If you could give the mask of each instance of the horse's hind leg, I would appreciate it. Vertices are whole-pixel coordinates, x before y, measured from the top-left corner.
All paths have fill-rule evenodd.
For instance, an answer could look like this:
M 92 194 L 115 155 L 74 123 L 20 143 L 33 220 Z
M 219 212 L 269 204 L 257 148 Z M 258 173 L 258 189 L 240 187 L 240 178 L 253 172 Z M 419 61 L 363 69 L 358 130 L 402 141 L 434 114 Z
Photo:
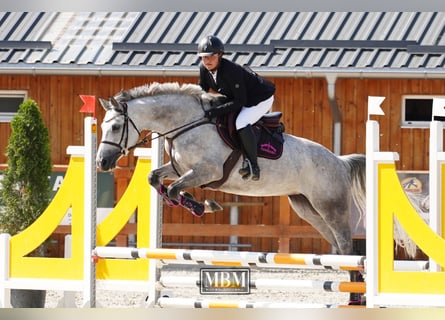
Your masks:
M 347 238 L 350 233 L 348 234 L 349 226 L 344 230 L 339 231 L 345 235 L 343 237 L 339 237 L 337 234 L 338 232 L 334 232 L 332 228 L 312 205 L 309 201 L 305 196 L 301 194 L 291 195 L 288 197 L 291 206 L 294 211 L 303 219 L 311 224 L 324 238 L 342 254 L 350 254 L 352 249 L 352 244 L 347 244 L 349 243 L 344 241 L 341 238 Z
M 288 197 L 297 204 L 295 209 L 299 215 L 313 225 L 316 229 L 320 231 L 332 245 L 336 247 L 339 253 L 345 255 L 352 254 L 352 237 L 349 218 L 350 208 L 349 202 L 344 198 L 329 198 L 327 199 L 321 195 L 310 200 L 303 195 L 295 195 Z
M 323 218 L 304 195 L 291 195 L 289 199 L 291 206 L 298 214 L 302 218 L 307 221 L 319 231 L 325 239 L 333 245 L 342 254 L 352 254 L 352 237 L 350 229 L 348 216 L 338 210 L 347 210 L 347 208 L 342 208 L 342 206 L 330 206 L 329 214 Z M 349 304 L 354 305 L 358 305 L 363 304 L 362 299 L 362 294 L 358 293 L 350 293 Z M 363 282 L 363 277 L 359 271 L 353 270 L 349 272 L 351 282 Z M 330 225 L 325 220 L 326 218 Z M 333 214 L 337 216 L 332 216 Z

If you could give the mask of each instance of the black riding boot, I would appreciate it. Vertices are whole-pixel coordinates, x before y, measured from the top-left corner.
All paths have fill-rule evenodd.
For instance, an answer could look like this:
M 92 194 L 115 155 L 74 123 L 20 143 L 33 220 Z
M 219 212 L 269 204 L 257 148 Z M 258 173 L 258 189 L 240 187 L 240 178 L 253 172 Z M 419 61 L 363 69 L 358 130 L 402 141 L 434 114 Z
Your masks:
M 252 127 L 249 125 L 243 128 L 238 131 L 241 143 L 246 154 L 247 159 L 244 160 L 242 168 L 239 170 L 239 174 L 242 175 L 243 179 L 248 179 L 251 174 L 252 176 L 252 180 L 257 181 L 260 177 L 260 169 L 257 162 L 257 147 L 256 138 Z

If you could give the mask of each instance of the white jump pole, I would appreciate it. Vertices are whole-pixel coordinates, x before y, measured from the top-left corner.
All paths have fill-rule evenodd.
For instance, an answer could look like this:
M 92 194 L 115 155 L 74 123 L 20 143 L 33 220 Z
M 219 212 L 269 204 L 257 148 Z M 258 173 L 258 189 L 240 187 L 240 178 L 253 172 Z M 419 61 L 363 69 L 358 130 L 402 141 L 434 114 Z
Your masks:
M 115 247 L 96 247 L 93 251 L 93 257 L 102 258 L 137 259 L 135 258 L 150 259 L 158 259 L 162 264 L 165 259 L 165 264 L 180 264 L 189 263 L 215 265 L 262 267 L 289 267 L 302 266 L 321 268 L 329 268 L 343 270 L 363 270 L 365 257 L 356 255 L 346 256 L 326 254 L 327 255 L 309 254 L 291 254 L 252 252 L 216 251 L 208 250 L 160 249 Z
M 149 241 L 151 249 L 158 248 L 162 246 L 162 202 L 160 195 L 153 188 L 150 193 L 150 237 Z M 160 271 L 155 260 L 149 263 L 148 271 L 149 277 L 149 283 L 147 305 L 154 307 L 159 297 L 159 292 L 156 288 L 156 283 L 160 277 Z M 159 138 L 156 133 L 152 133 L 151 150 L 151 170 L 158 168 L 163 164 L 163 138 Z
M 97 174 L 95 162 L 97 143 L 97 120 L 91 116 L 84 119 L 84 136 L 85 144 L 84 149 L 85 153 L 84 164 L 84 237 L 84 273 L 83 307 L 87 307 L 92 308 L 96 307 L 96 267 L 91 258 L 91 252 L 96 246 L 96 230 L 97 184 Z
M 380 106 L 385 97 L 378 97 L 368 96 L 368 119 L 366 125 L 366 188 L 367 192 L 366 203 L 366 246 L 367 250 L 366 269 L 366 285 L 367 291 L 366 295 L 367 307 L 374 307 L 374 297 L 377 292 L 378 284 L 378 262 L 377 257 L 379 248 L 377 243 L 378 231 L 378 218 L 376 213 L 378 209 L 378 199 L 377 166 L 379 162 L 392 162 L 398 159 L 398 154 L 393 152 L 380 152 L 380 133 L 378 121 L 370 120 L 370 115 L 385 115 Z
M 10 250 L 10 240 L 11 236 L 3 232 L 0 236 L 0 308 L 11 308 L 10 297 L 10 288 L 7 288 L 6 283 L 9 279 Z
M 310 290 L 320 290 L 326 292 L 355 292 L 364 293 L 366 290 L 366 282 L 327 281 L 313 280 L 271 279 L 256 279 L 254 280 L 250 280 L 250 289 L 267 290 L 287 290 L 291 291 Z M 162 276 L 159 281 L 158 285 L 164 288 L 187 287 L 191 287 L 195 286 L 200 287 L 200 280 L 193 277 L 175 276 Z
M 65 291 L 63 292 L 63 296 L 59 301 L 57 307 L 58 308 L 74 308 L 76 307 L 75 298 L 75 292 L 73 291 Z M 72 252 L 72 236 L 71 234 L 67 234 L 66 236 L 65 234 L 64 257 L 65 259 L 71 258 Z
M 441 235 L 443 234 L 442 225 L 443 221 L 441 216 L 442 210 L 442 185 L 441 181 L 442 173 L 442 165 L 445 161 L 445 154 L 443 151 L 443 122 L 440 121 L 445 121 L 445 99 L 441 98 L 433 98 L 432 120 L 430 126 L 430 133 L 429 168 L 430 172 L 429 187 L 430 199 L 429 222 L 429 226 L 436 234 Z M 441 272 L 441 267 L 434 260 L 430 259 L 430 270 L 432 271 Z
M 298 308 L 296 309 L 305 308 L 330 308 L 349 307 L 332 304 L 310 304 L 285 302 L 255 301 L 231 300 L 218 300 L 202 299 L 172 298 L 163 298 L 165 297 L 159 299 L 159 306 L 162 308 L 238 308 L 242 309 L 247 308 L 270 308 L 287 309 Z

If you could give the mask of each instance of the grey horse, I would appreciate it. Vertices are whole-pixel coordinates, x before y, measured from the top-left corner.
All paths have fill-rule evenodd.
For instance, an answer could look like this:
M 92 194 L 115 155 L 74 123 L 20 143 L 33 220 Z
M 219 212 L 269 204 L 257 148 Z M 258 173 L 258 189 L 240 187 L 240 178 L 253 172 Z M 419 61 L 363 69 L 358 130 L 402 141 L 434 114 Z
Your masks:
M 202 186 L 218 180 L 223 176 L 223 165 L 232 150 L 219 136 L 214 123 L 204 118 L 204 110 L 211 108 L 219 97 L 202 91 L 200 87 L 194 84 L 162 83 L 153 83 L 121 92 L 109 100 L 99 99 L 106 112 L 102 125 L 102 139 L 97 152 L 97 167 L 104 171 L 113 169 L 118 159 L 127 154 L 140 143 L 141 131 L 146 130 L 158 133 L 166 138 L 166 150 L 171 160 L 150 173 L 149 182 L 156 190 L 160 190 L 163 179 L 173 180 L 166 190 L 166 196 L 172 200 L 178 200 L 183 189 Z M 365 156 L 360 154 L 337 156 L 325 147 L 315 142 L 300 137 L 284 134 L 284 149 L 281 157 L 276 160 L 259 158 L 259 164 L 262 169 L 260 181 L 244 181 L 235 169 L 218 189 L 227 193 L 249 196 L 278 196 L 287 195 L 294 211 L 303 219 L 310 223 L 341 254 L 349 254 L 353 252 L 350 218 L 352 202 L 363 213 L 365 205 Z M 235 168 L 240 168 L 242 159 L 239 159 Z
M 141 132 L 145 130 L 157 133 L 165 138 L 165 148 L 171 160 L 149 174 L 149 183 L 171 204 L 177 204 L 186 199 L 192 201 L 189 196 L 183 198 L 183 189 L 204 186 L 223 178 L 223 165 L 233 150 L 220 138 L 215 123 L 204 117 L 204 111 L 218 104 L 220 97 L 205 92 L 198 86 L 193 84 L 163 83 L 153 83 L 121 92 L 108 100 L 99 99 L 106 112 L 102 125 L 102 138 L 98 149 L 96 162 L 99 169 L 106 171 L 113 169 L 121 156 L 125 156 L 135 147 L 145 142 L 147 138 L 141 139 Z M 274 160 L 259 158 L 259 164 L 262 169 L 260 181 L 243 180 L 235 168 L 216 190 L 238 195 L 253 196 L 288 196 L 291 207 L 300 217 L 310 223 L 341 254 L 347 255 L 353 253 L 353 244 L 350 223 L 351 209 L 353 202 L 363 216 L 365 207 L 366 156 L 361 154 L 338 156 L 320 144 L 300 137 L 284 134 L 284 144 L 281 158 Z M 350 304 L 358 304 L 362 303 L 360 294 L 351 293 Z M 351 281 L 362 280 L 361 275 L 356 271 L 350 271 Z M 163 179 L 172 180 L 167 188 L 162 183 Z M 242 158 L 240 158 L 234 168 L 240 167 Z

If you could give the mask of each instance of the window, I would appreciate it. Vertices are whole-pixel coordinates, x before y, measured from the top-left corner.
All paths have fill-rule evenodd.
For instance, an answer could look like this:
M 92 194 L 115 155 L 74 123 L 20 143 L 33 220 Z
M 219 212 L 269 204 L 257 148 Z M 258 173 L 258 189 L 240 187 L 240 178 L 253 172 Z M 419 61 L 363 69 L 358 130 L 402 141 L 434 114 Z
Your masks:
M 407 95 L 402 97 L 402 118 L 401 125 L 407 127 L 424 127 L 429 128 L 432 117 L 432 112 L 433 98 L 444 98 L 445 96 L 427 95 Z
M 14 116 L 17 112 L 20 104 L 27 98 L 27 91 L 12 91 L 0 90 L 0 122 L 10 122 Z

